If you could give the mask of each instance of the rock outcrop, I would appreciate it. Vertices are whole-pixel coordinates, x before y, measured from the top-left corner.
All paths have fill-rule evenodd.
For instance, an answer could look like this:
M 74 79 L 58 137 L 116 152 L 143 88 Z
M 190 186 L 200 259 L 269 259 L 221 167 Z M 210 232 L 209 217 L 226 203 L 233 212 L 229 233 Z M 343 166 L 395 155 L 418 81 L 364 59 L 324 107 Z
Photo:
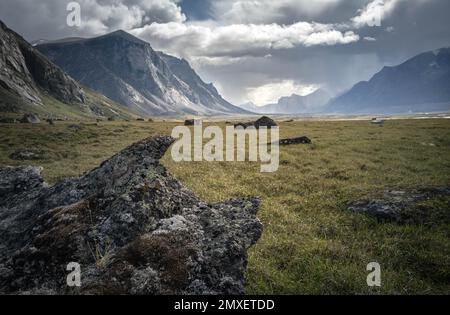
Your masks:
M 277 127 L 278 125 L 274 120 L 266 116 L 264 116 L 253 122 L 241 122 L 234 125 L 235 128 L 239 127 L 243 127 L 244 129 L 250 127 L 254 127 L 257 129 L 259 129 L 261 127 L 265 127 L 269 129 L 273 127 Z
M 171 176 L 159 161 L 174 140 L 169 137 L 158 137 L 141 141 L 129 147 L 105 162 L 101 166 L 79 178 L 65 180 L 53 186 L 49 186 L 42 180 L 40 167 L 12 167 L 0 168 L 0 293 L 41 294 L 240 294 L 244 292 L 244 274 L 247 261 L 246 252 L 261 236 L 262 226 L 256 216 L 259 205 L 259 199 L 233 200 L 225 203 L 211 204 L 203 202 Z M 81 287 L 68 287 L 66 281 L 67 274 L 66 267 L 71 261 L 81 265 Z
M 37 124 L 41 122 L 41 121 L 38 115 L 31 113 L 25 113 L 20 121 L 22 123 L 26 123 Z
M 21 97 L 25 100 L 33 104 L 42 104 L 40 90 L 65 103 L 85 103 L 85 94 L 79 85 L 59 68 L 52 63 L 44 56 L 35 49 L 19 35 L 6 27 L 4 23 L 0 21 L 0 67 L 2 70 L 0 73 L 0 89 Z
M 308 137 L 304 136 L 300 137 L 294 138 L 283 139 L 279 141 L 279 144 L 283 146 L 301 144 L 310 144 L 313 142 Z
M 444 187 L 409 190 L 385 191 L 381 197 L 375 198 L 368 198 L 352 202 L 348 205 L 349 210 L 357 213 L 366 214 L 374 217 L 381 221 L 389 222 L 393 222 L 401 224 L 410 223 L 425 223 L 428 217 L 436 214 L 432 213 L 435 209 L 429 209 L 419 203 L 421 202 L 445 196 L 450 196 L 450 188 Z M 443 216 L 443 220 L 450 222 L 450 217 L 447 204 L 447 210 L 444 210 Z

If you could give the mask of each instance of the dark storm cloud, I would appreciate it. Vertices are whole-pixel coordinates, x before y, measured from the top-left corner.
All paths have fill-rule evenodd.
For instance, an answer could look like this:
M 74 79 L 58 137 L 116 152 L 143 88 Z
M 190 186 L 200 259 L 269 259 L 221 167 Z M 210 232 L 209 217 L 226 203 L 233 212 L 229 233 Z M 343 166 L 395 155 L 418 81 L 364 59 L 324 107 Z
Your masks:
M 323 87 L 334 93 L 345 90 L 360 80 L 367 80 L 384 66 L 397 64 L 421 52 L 450 46 L 450 23 L 448 17 L 450 10 L 450 0 L 347 0 L 248 0 L 81 0 L 83 24 L 81 28 L 71 28 L 66 25 L 66 6 L 69 1 L 53 0 L 1 0 L 0 5 L 0 18 L 9 26 L 30 40 L 43 38 L 52 39 L 70 36 L 92 36 L 120 29 L 124 29 L 150 42 L 156 48 L 187 58 L 206 80 L 214 82 L 228 99 L 236 103 L 248 101 L 250 92 L 270 84 L 277 84 L 281 96 L 303 86 L 313 85 Z M 364 24 L 373 14 L 368 4 L 383 6 L 382 24 L 378 27 L 370 27 Z

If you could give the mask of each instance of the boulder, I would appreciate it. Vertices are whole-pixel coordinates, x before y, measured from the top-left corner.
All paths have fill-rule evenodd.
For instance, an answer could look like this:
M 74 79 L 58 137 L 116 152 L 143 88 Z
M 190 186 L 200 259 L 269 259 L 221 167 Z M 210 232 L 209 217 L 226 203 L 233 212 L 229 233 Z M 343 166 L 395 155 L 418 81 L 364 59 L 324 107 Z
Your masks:
M 187 126 L 194 126 L 195 124 L 195 120 L 193 119 L 188 119 L 190 120 L 185 120 L 184 125 Z
M 255 127 L 258 129 L 261 127 L 265 127 L 269 128 L 269 129 L 273 127 L 277 127 L 278 126 L 276 122 L 272 119 L 266 116 L 263 116 L 254 123 Z
M 304 136 L 301 137 L 284 139 L 280 140 L 279 144 L 283 146 L 299 144 L 311 144 L 312 142 L 308 137 Z
M 72 124 L 67 127 L 67 128 L 73 131 L 77 132 L 83 129 L 83 126 L 76 124 Z
M 349 210 L 356 213 L 365 214 L 376 218 L 381 221 L 394 222 L 399 224 L 414 223 L 423 223 L 428 217 L 432 216 L 431 212 L 435 209 L 425 209 L 419 203 L 423 201 L 442 196 L 450 196 L 450 188 L 444 187 L 436 187 L 432 188 L 411 190 L 391 190 L 383 192 L 381 196 L 373 198 L 367 198 L 351 202 L 348 206 Z M 448 210 L 445 216 L 449 222 Z
M 213 204 L 204 202 L 169 174 L 159 160 L 174 141 L 172 137 L 158 137 L 144 140 L 132 145 L 103 163 L 99 167 L 79 178 L 65 180 L 53 186 L 45 184 L 40 173 L 42 169 L 34 167 L 0 167 L 0 294 L 243 294 L 248 249 L 261 237 L 262 226 L 256 216 L 259 206 L 258 198 L 239 199 Z M 68 263 L 77 262 L 81 267 L 81 287 L 68 287 L 66 280 L 70 271 L 66 272 Z
M 245 129 L 252 126 L 258 129 L 261 127 L 267 127 L 268 129 L 278 126 L 275 121 L 270 118 L 266 116 L 261 117 L 261 118 L 254 122 L 241 122 L 234 124 L 235 129 L 236 128 L 238 127 L 242 127 Z
M 37 124 L 41 122 L 39 118 L 36 114 L 30 113 L 25 113 L 20 121 L 22 123 L 26 123 Z

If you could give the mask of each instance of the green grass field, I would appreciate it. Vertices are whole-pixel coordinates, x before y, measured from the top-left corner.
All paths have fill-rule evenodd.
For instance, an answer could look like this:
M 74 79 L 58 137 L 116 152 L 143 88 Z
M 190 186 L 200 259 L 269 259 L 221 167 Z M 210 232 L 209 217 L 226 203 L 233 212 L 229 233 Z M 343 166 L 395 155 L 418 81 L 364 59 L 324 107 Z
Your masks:
M 424 120 L 389 120 L 384 127 L 374 126 L 367 121 L 303 121 L 280 124 L 281 138 L 306 135 L 313 140 L 314 145 L 297 145 L 281 148 L 279 172 L 263 174 L 259 172 L 260 163 L 238 162 L 190 162 L 176 163 L 171 160 L 169 151 L 162 161 L 177 178 L 203 198 L 211 202 L 246 196 L 261 196 L 262 206 L 258 215 L 264 226 L 263 237 L 250 251 L 247 278 L 247 294 L 450 294 L 450 198 L 437 198 L 426 202 L 426 210 L 443 214 L 443 220 L 428 221 L 421 225 L 400 225 L 392 223 L 381 223 L 370 217 L 349 212 L 346 205 L 351 201 L 363 197 L 374 196 L 386 189 L 405 189 L 435 186 L 450 186 L 450 119 Z M 77 176 L 95 167 L 103 161 L 135 141 L 158 134 L 170 134 L 176 123 L 170 122 L 119 122 L 85 123 L 78 132 L 69 128 L 70 123 L 58 123 L 54 126 L 0 124 L 0 165 L 14 165 L 27 164 L 43 166 L 45 179 L 51 184 L 66 177 Z M 366 265 L 374 261 L 380 263 L 382 270 L 382 287 L 370 289 L 366 283 Z M 14 161 L 9 158 L 10 154 L 23 147 L 43 151 L 42 159 L 34 161 Z

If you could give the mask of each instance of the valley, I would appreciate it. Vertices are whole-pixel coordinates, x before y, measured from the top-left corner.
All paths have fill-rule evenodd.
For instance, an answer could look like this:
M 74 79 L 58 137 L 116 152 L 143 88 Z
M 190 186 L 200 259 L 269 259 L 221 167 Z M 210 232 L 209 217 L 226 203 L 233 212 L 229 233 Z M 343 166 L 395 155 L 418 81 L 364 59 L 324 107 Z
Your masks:
M 264 226 L 262 238 L 250 249 L 246 291 L 250 294 L 439 294 L 449 292 L 450 222 L 450 200 L 448 196 L 437 197 L 421 202 L 417 207 L 430 214 L 417 222 L 402 224 L 381 221 L 369 216 L 348 211 L 348 204 L 357 199 L 377 196 L 385 190 L 405 190 L 432 187 L 450 187 L 450 125 L 448 119 L 394 119 L 386 122 L 383 127 L 371 125 L 369 120 L 306 120 L 280 123 L 281 138 L 307 135 L 312 141 L 312 145 L 296 145 L 280 148 L 280 169 L 277 173 L 261 174 L 258 162 L 189 162 L 175 163 L 168 152 L 161 161 L 177 179 L 201 197 L 210 202 L 221 201 L 236 197 L 261 196 L 261 209 L 258 215 Z M 52 126 L 43 124 L 0 124 L 0 165 L 31 165 L 42 166 L 45 180 L 52 184 L 69 177 L 76 177 L 90 170 L 132 143 L 156 134 L 169 135 L 175 126 L 182 125 L 182 121 L 159 121 L 152 122 L 120 121 L 95 123 L 74 121 L 57 122 Z M 366 265 L 374 260 L 382 265 L 382 288 L 371 288 L 366 285 Z M 42 154 L 38 160 L 12 160 L 11 155 L 19 149 L 33 150 Z M 217 121 L 213 123 L 225 128 L 226 123 Z M 212 123 L 204 122 L 205 127 Z

